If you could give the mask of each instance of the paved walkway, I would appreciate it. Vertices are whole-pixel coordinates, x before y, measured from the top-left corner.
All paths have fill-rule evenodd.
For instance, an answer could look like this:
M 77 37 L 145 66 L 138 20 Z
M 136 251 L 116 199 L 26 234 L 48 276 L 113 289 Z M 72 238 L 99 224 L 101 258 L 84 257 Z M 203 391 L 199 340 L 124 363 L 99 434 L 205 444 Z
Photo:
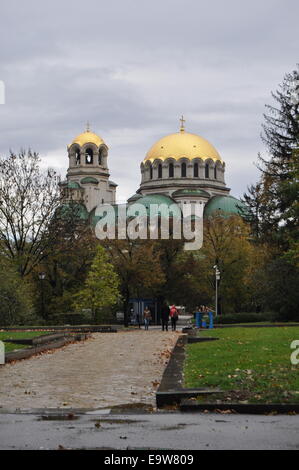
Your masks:
M 0 449 L 36 449 L 50 449 L 57 450 L 62 447 L 66 449 L 106 449 L 105 453 L 100 456 L 111 456 L 111 451 L 118 449 L 129 451 L 126 455 L 130 455 L 130 450 L 139 449 L 210 450 L 286 450 L 298 450 L 299 415 L 291 416 L 286 415 L 268 416 L 203 413 L 162 413 L 115 415 L 92 411 L 87 414 L 77 414 L 71 419 L 61 420 L 55 411 L 52 416 L 48 414 L 0 414 Z
M 126 332 L 93 334 L 91 338 L 83 342 L 79 342 L 47 353 L 0 367 L 0 407 L 7 409 L 26 408 L 95 408 L 132 403 L 138 403 L 155 404 L 155 392 L 170 354 L 178 337 L 178 332 L 170 332 L 137 330 Z

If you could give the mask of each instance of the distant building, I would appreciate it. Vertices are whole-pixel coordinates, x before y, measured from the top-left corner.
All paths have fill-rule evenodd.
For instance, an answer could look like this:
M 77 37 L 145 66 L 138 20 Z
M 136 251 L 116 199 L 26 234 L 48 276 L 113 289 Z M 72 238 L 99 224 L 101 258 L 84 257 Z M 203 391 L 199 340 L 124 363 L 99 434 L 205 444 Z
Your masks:
M 108 157 L 108 148 L 103 139 L 88 129 L 75 138 L 68 147 L 69 166 L 67 172 L 66 181 L 62 182 L 61 186 L 64 202 L 75 201 L 84 205 L 88 214 L 100 204 L 106 203 L 115 204 L 115 196 L 117 184 L 109 180 Z
M 157 203 L 157 199 L 170 205 L 176 202 L 181 206 L 186 203 L 200 204 L 204 205 L 204 216 L 209 216 L 216 211 L 220 211 L 230 214 L 239 214 L 240 201 L 230 195 L 230 189 L 226 187 L 225 178 L 225 163 L 211 143 L 198 135 L 185 132 L 184 120 L 182 117 L 180 131 L 163 137 L 150 148 L 141 164 L 141 182 L 136 194 L 129 198 L 128 202 L 136 202 L 147 205 L 152 202 Z
M 177 203 L 179 209 L 185 203 L 200 204 L 204 207 L 204 217 L 208 217 L 218 211 L 228 214 L 239 214 L 241 204 L 239 200 L 230 195 L 230 189 L 226 187 L 225 178 L 225 163 L 214 146 L 201 136 L 185 132 L 184 119 L 182 118 L 179 132 L 168 135 L 159 140 L 150 148 L 141 164 L 141 183 L 135 194 L 128 199 L 128 205 L 138 202 L 148 208 L 152 203 L 170 205 Z M 117 184 L 110 180 L 108 165 L 108 147 L 100 136 L 90 131 L 88 126 L 86 131 L 76 137 L 68 147 L 69 166 L 67 171 L 66 180 L 61 183 L 64 203 L 71 201 L 78 202 L 82 207 L 80 214 L 81 218 L 89 219 L 94 226 L 96 222 L 95 209 L 99 204 L 107 203 L 115 206 L 116 215 L 118 209 L 116 205 L 116 190 Z

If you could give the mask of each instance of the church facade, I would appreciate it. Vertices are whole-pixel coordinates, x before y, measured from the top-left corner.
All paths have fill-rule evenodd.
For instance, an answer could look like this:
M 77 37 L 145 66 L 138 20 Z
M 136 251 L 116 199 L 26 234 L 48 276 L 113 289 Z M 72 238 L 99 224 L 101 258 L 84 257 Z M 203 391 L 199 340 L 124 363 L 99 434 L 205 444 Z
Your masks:
M 213 145 L 201 136 L 186 132 L 182 117 L 179 132 L 168 135 L 158 140 L 148 151 L 140 166 L 141 180 L 139 188 L 128 200 L 128 205 L 138 202 L 148 209 L 151 203 L 170 206 L 175 203 L 180 207 L 186 203 L 202 205 L 202 211 L 205 217 L 212 215 L 216 210 L 229 214 L 239 214 L 241 201 L 230 195 L 230 191 L 225 182 L 225 163 Z M 67 148 L 69 163 L 66 179 L 61 185 L 64 204 L 74 200 L 83 206 L 85 217 L 90 219 L 94 225 L 96 219 L 94 215 L 97 205 L 108 204 L 114 205 L 117 212 L 116 197 L 116 184 L 111 180 L 108 165 L 108 147 L 100 136 L 90 131 L 89 126 L 86 131 L 75 138 Z
M 64 202 L 74 201 L 84 205 L 88 213 L 100 204 L 106 203 L 115 204 L 116 198 L 116 189 L 117 185 L 109 179 L 110 176 L 108 166 L 108 148 L 104 141 L 96 134 L 90 131 L 88 126 L 86 131 L 76 137 L 67 148 L 68 153 L 69 163 L 66 179 L 61 185 Z

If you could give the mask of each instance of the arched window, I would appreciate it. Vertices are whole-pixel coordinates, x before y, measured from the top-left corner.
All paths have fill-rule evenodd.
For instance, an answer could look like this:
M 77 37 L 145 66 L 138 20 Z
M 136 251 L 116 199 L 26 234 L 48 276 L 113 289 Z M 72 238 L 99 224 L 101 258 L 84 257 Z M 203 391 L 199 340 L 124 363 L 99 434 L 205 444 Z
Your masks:
M 214 178 L 216 181 L 217 177 L 217 168 L 215 164 L 214 171 Z
M 205 165 L 205 178 L 209 178 L 209 165 L 207 162 Z
M 80 165 L 81 160 L 80 151 L 78 148 L 75 152 L 75 161 L 76 165 Z
M 151 164 L 150 167 L 150 179 L 153 179 L 153 168 Z
M 186 172 L 187 174 L 186 167 L 187 169 L 186 164 L 184 161 L 181 166 L 181 177 L 186 177 Z
M 102 165 L 102 149 L 99 149 L 98 160 L 98 164 L 101 165 Z
M 169 176 L 170 178 L 174 177 L 174 167 L 173 163 L 170 163 L 169 166 Z
M 199 170 L 198 163 L 195 163 L 194 165 L 193 172 L 193 176 L 197 178 L 199 175 Z
M 159 164 L 158 167 L 158 178 L 162 178 L 162 164 Z
M 86 164 L 93 164 L 93 153 L 92 149 L 88 148 L 87 147 L 85 154 Z

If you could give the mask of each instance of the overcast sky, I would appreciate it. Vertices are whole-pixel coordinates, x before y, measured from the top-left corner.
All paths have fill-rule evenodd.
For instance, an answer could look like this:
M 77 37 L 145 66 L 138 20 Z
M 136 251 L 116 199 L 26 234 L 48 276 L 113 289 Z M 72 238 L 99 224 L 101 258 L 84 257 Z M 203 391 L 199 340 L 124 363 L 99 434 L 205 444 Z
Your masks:
M 264 151 L 260 136 L 265 103 L 272 103 L 271 91 L 275 91 L 287 72 L 291 72 L 299 61 L 298 32 L 299 0 L 208 0 L 53 0 L 45 2 L 34 0 L 0 0 L 0 78 L 6 85 L 6 103 L 0 106 L 0 153 L 5 156 L 10 148 L 15 151 L 29 146 L 41 154 L 45 166 L 56 167 L 64 178 L 68 162 L 66 147 L 76 135 L 85 130 L 86 120 L 90 121 L 92 130 L 100 135 L 109 147 L 109 166 L 112 180 L 118 184 L 117 199 L 123 201 L 137 190 L 140 182 L 140 164 L 151 145 L 161 137 L 179 130 L 179 117 L 184 114 L 186 121 L 186 131 L 199 134 L 207 139 L 216 147 L 226 164 L 226 181 L 233 195 L 240 196 L 249 184 L 257 181 L 258 173 L 254 165 L 259 151 Z

